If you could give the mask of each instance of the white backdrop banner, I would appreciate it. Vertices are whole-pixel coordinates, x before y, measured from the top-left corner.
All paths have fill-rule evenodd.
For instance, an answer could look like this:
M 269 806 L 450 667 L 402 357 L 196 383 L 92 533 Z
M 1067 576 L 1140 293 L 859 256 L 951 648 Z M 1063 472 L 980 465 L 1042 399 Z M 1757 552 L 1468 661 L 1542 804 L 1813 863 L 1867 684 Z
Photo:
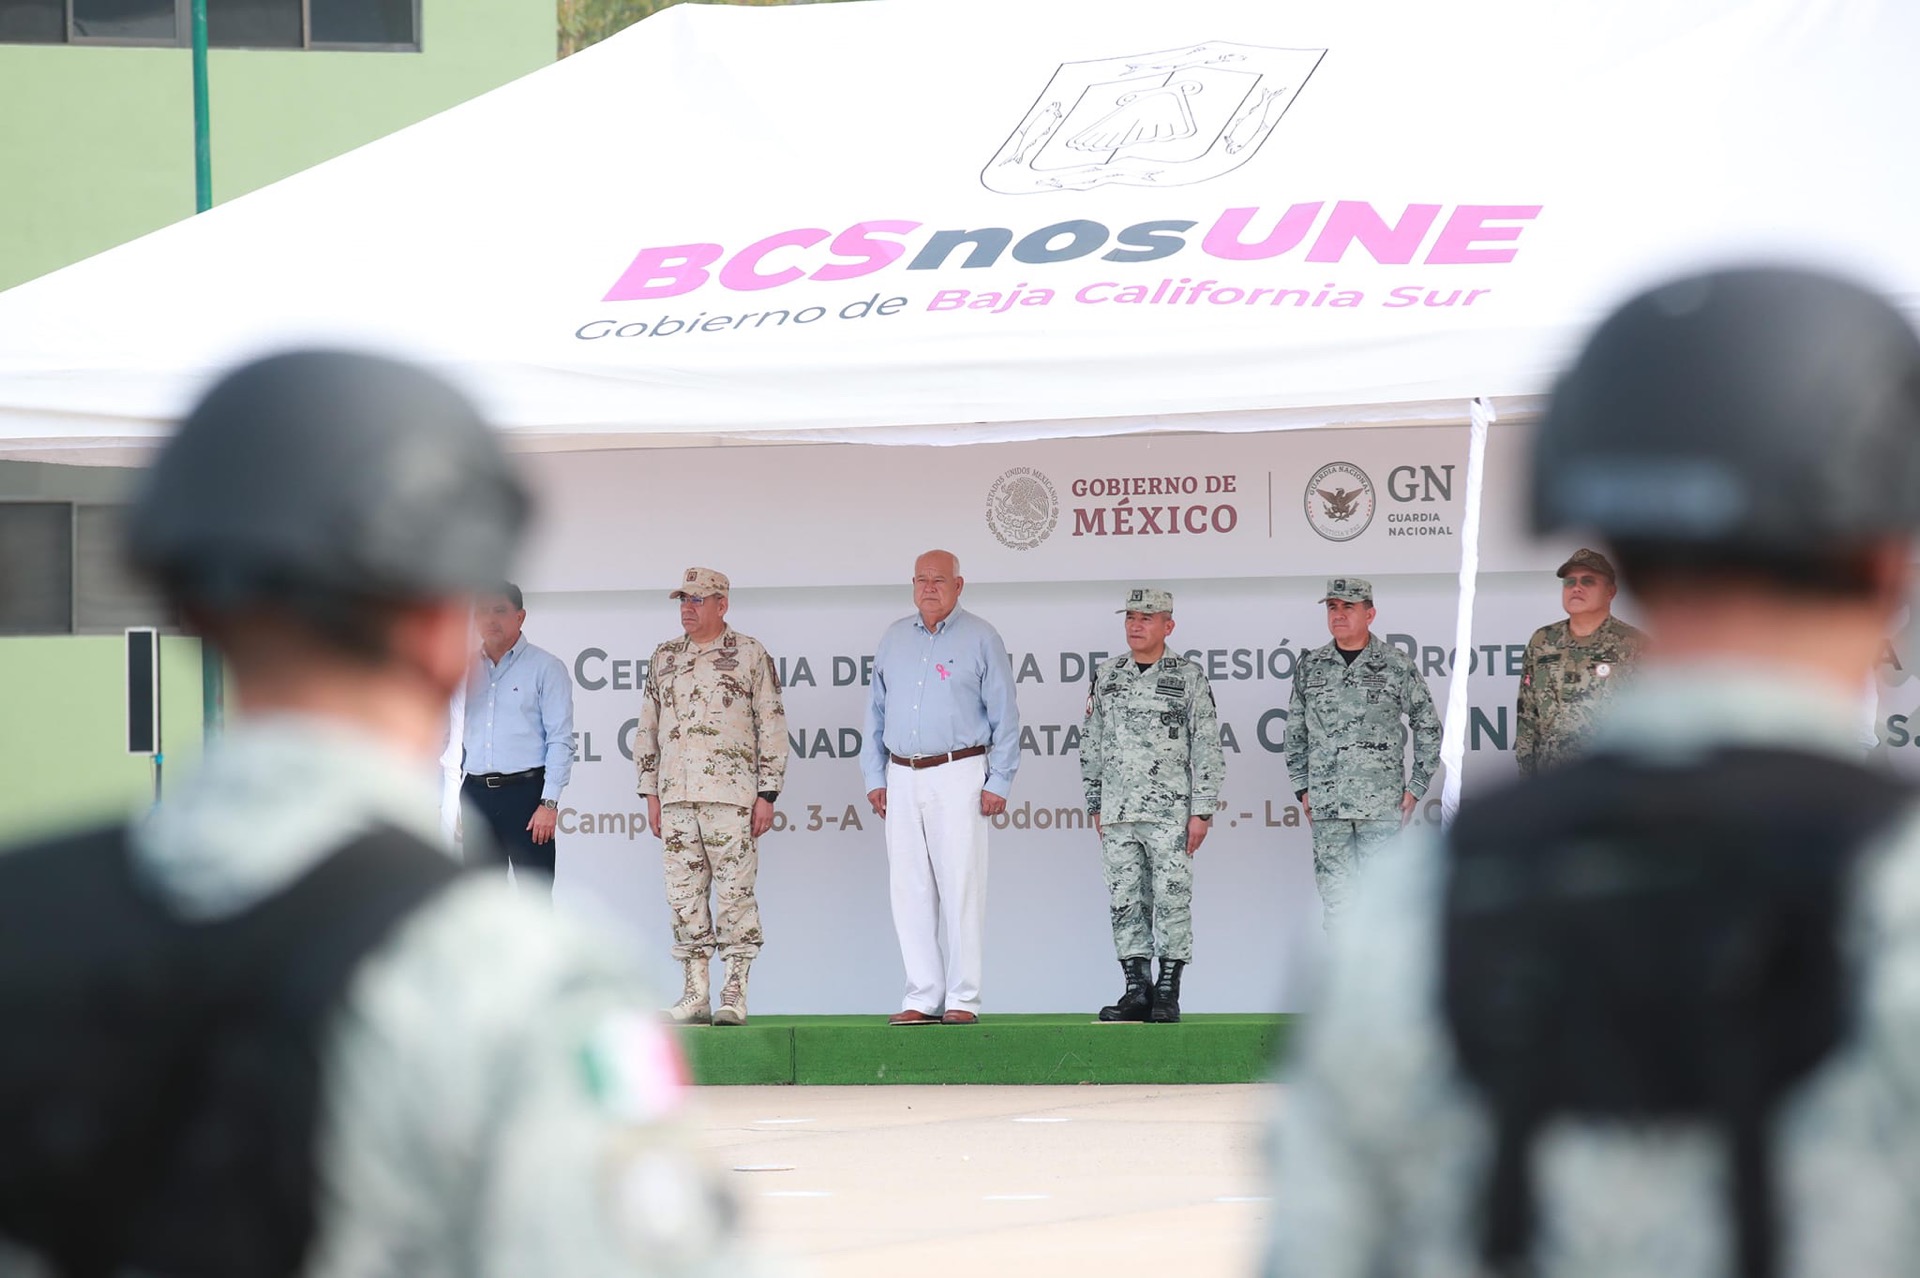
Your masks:
M 579 762 L 562 804 L 558 895 L 570 905 L 608 914 L 666 969 L 668 930 L 658 843 L 645 833 L 630 752 L 650 651 L 680 629 L 667 592 L 687 565 L 715 566 L 734 581 L 729 622 L 764 641 L 782 669 L 793 754 L 776 830 L 762 843 L 760 895 L 768 945 L 755 974 L 756 1011 L 806 1013 L 894 1010 L 903 978 L 888 913 L 883 832 L 867 808 L 857 761 L 873 647 L 887 623 L 911 611 L 907 583 L 916 554 L 937 545 L 958 553 L 967 582 L 963 604 L 997 625 L 1013 656 L 1022 716 L 1022 760 L 1006 820 L 992 834 L 985 999 L 990 1012 L 1092 1008 L 1111 998 L 1117 978 L 1096 841 L 1081 807 L 1077 747 L 1090 667 L 1125 646 L 1116 611 L 1130 582 L 1167 586 L 1177 594 L 1175 646 L 1206 665 L 1219 704 L 1227 757 L 1226 807 L 1196 866 L 1196 959 L 1183 1002 L 1197 1011 L 1291 1009 L 1304 1003 L 1323 937 L 1308 838 L 1285 774 L 1282 746 L 1291 675 L 1301 651 L 1327 642 L 1319 594 L 1328 574 L 1366 574 L 1376 582 L 1379 635 L 1414 655 L 1443 705 L 1451 673 L 1466 438 L 1465 427 L 1071 441 L 934 449 L 834 446 L 542 456 L 528 460 L 546 501 L 543 534 L 526 567 L 529 639 L 559 654 L 574 673 Z M 1557 616 L 1552 570 L 1571 546 L 1530 546 L 1510 525 L 1521 432 L 1502 424 L 1492 439 L 1464 777 L 1469 792 L 1512 775 L 1512 709 L 1523 646 L 1532 628 Z M 1437 784 L 1419 820 L 1438 821 Z

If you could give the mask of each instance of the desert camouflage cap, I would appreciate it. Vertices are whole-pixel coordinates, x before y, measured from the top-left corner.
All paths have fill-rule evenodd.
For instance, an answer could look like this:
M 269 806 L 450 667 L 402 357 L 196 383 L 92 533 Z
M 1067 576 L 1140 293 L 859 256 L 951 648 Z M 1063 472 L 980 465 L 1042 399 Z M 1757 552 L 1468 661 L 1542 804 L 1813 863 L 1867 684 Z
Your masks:
M 1166 613 L 1171 614 L 1173 610 L 1173 596 L 1171 592 L 1164 590 L 1140 587 L 1133 587 L 1128 592 L 1125 604 L 1118 612 Z
M 1564 577 L 1577 568 L 1585 568 L 1601 574 L 1611 580 L 1617 580 L 1617 575 L 1612 564 L 1605 556 L 1590 548 L 1583 547 L 1575 551 L 1556 571 L 1556 577 Z
M 685 572 L 680 583 L 670 593 L 670 598 L 677 599 L 688 596 L 706 597 L 712 595 L 726 595 L 730 593 L 730 581 L 725 575 L 713 569 L 701 567 L 690 567 Z
M 1373 603 L 1373 587 L 1369 580 L 1356 577 L 1336 577 L 1328 580 L 1326 591 L 1321 602 L 1336 600 L 1369 604 Z

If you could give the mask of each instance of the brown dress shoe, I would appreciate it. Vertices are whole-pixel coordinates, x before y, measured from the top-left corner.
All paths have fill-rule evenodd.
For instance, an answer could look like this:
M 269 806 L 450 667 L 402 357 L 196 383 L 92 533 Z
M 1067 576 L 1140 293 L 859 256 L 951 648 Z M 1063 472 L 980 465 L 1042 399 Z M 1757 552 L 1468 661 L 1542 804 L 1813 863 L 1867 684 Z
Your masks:
M 979 1019 L 977 1014 L 961 1010 L 951 1010 L 946 1012 L 942 1018 L 942 1023 L 949 1025 L 970 1025 L 977 1024 Z
M 942 1024 L 941 1019 L 921 1012 L 915 1009 L 907 1009 L 889 1016 L 888 1026 L 913 1026 Z

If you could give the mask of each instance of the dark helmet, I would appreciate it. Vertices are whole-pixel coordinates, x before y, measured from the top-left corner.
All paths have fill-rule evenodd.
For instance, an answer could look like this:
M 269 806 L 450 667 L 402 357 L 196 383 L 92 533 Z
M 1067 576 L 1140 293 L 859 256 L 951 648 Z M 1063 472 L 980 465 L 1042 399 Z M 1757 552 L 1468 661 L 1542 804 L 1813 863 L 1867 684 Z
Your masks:
M 243 366 L 218 382 L 193 410 L 151 468 L 128 519 L 129 557 L 179 602 L 219 611 L 262 601 L 308 608 L 334 601 L 431 598 L 478 590 L 503 578 L 529 517 L 529 498 L 473 404 L 442 379 L 414 366 L 366 354 L 310 349 L 273 356 Z
M 1535 530 L 1586 529 L 1618 542 L 1789 556 L 1920 527 L 1920 338 L 1890 303 L 1862 287 L 1822 274 L 1792 269 L 1735 269 L 1685 278 L 1642 293 L 1617 309 L 1598 329 L 1556 387 L 1535 445 L 1531 470 Z

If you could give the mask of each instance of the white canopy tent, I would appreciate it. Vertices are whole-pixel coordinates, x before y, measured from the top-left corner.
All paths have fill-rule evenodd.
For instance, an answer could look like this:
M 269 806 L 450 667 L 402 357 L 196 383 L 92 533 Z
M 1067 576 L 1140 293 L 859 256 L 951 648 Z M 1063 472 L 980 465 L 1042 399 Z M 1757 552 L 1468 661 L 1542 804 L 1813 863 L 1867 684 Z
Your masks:
M 1288 0 L 873 0 L 789 8 L 676 7 L 582 54 L 308 172 L 0 295 L 0 457 L 120 461 L 159 434 L 215 371 L 260 348 L 321 339 L 407 352 L 445 367 L 474 389 L 520 448 L 579 449 L 810 439 L 947 442 L 1182 429 L 1224 430 L 1463 420 L 1471 396 L 1536 397 L 1582 327 L 1623 290 L 1679 263 L 1757 255 L 1837 261 L 1911 300 L 1920 296 L 1920 246 L 1906 224 L 1919 178 L 1902 157 L 1920 109 L 1904 59 L 1920 42 L 1920 11 L 1886 1 L 1505 4 L 1305 3 Z
M 206 214 L 0 295 L 0 457 L 105 463 L 138 460 L 218 371 L 258 351 L 317 341 L 393 350 L 437 365 L 474 392 L 517 449 L 606 455 L 534 459 L 579 495 L 536 560 L 545 639 L 571 644 L 581 701 L 580 825 L 567 831 L 582 883 L 628 918 L 656 913 L 608 816 L 632 790 L 615 744 L 633 687 L 618 649 L 670 622 L 640 583 L 661 561 L 751 564 L 751 586 L 835 586 L 834 610 L 767 592 L 753 606 L 788 650 L 856 668 L 854 638 L 886 613 L 892 551 L 838 540 L 827 516 L 768 543 L 767 503 L 788 498 L 777 462 L 757 458 L 736 494 L 705 489 L 690 457 L 611 451 L 756 443 L 1002 444 L 957 455 L 932 481 L 865 460 L 924 451 L 801 450 L 816 503 L 931 528 L 1004 587 L 992 606 L 1061 677 L 1022 690 L 1040 720 L 1077 721 L 1070 667 L 1095 590 L 1140 573 L 1178 586 L 1191 632 L 1287 653 L 1254 576 L 1336 572 L 1460 574 L 1458 601 L 1413 603 L 1403 574 L 1396 625 L 1451 629 L 1463 663 L 1448 676 L 1446 782 L 1457 787 L 1465 735 L 1487 409 L 1524 420 L 1587 324 L 1626 291 L 1683 265 L 1758 257 L 1837 264 L 1920 308 L 1920 241 L 1906 225 L 1920 175 L 1902 162 L 1920 108 L 1905 61 L 1920 44 L 1920 11 L 1883 0 L 1431 4 L 1425 0 L 870 0 L 784 9 L 681 5 L 563 63 Z M 1469 422 L 1465 483 L 1436 542 L 1391 541 L 1393 512 L 1365 538 L 1309 531 L 1296 494 L 1324 457 L 1251 439 L 1243 457 L 1182 441 L 1055 449 L 1059 437 Z M 1245 520 L 1205 544 L 1079 539 L 1063 482 L 1059 534 L 1041 550 L 990 533 L 978 497 L 1011 461 L 1088 477 L 1197 467 L 1246 480 Z M 1026 991 L 1036 1010 L 1056 1006 L 1105 911 L 1063 929 L 1058 899 L 1098 899 L 1035 835 L 1012 830 L 998 953 L 1028 954 Z M 1242 973 L 1274 969 L 1275 937 L 1312 905 L 1303 865 L 1273 871 L 1272 848 L 1303 837 L 1267 814 L 1219 837 L 1217 934 Z M 766 868 L 791 917 L 854 917 L 871 830 Z M 795 761 L 789 789 L 837 812 L 849 763 L 820 755 L 827 728 L 858 722 L 858 683 L 795 683 L 789 708 L 819 733 Z M 794 927 L 794 972 L 831 970 L 853 992 L 889 962 L 862 929 Z M 1267 683 L 1221 689 L 1249 750 L 1232 764 L 1244 795 L 1283 791 L 1278 760 L 1251 743 L 1270 723 Z M 1076 780 L 1048 742 L 1020 782 L 1038 817 L 1071 808 Z M 1398 444 L 1353 453 L 1374 475 L 1449 472 L 1446 458 Z M 1495 570 L 1520 565 L 1511 513 L 1493 502 Z M 1258 982 L 1215 992 L 1229 1006 L 1269 1006 Z M 1495 638 L 1522 636 L 1511 584 Z M 816 985 L 773 993 L 807 1011 Z M 645 565 L 608 533 L 648 545 Z

